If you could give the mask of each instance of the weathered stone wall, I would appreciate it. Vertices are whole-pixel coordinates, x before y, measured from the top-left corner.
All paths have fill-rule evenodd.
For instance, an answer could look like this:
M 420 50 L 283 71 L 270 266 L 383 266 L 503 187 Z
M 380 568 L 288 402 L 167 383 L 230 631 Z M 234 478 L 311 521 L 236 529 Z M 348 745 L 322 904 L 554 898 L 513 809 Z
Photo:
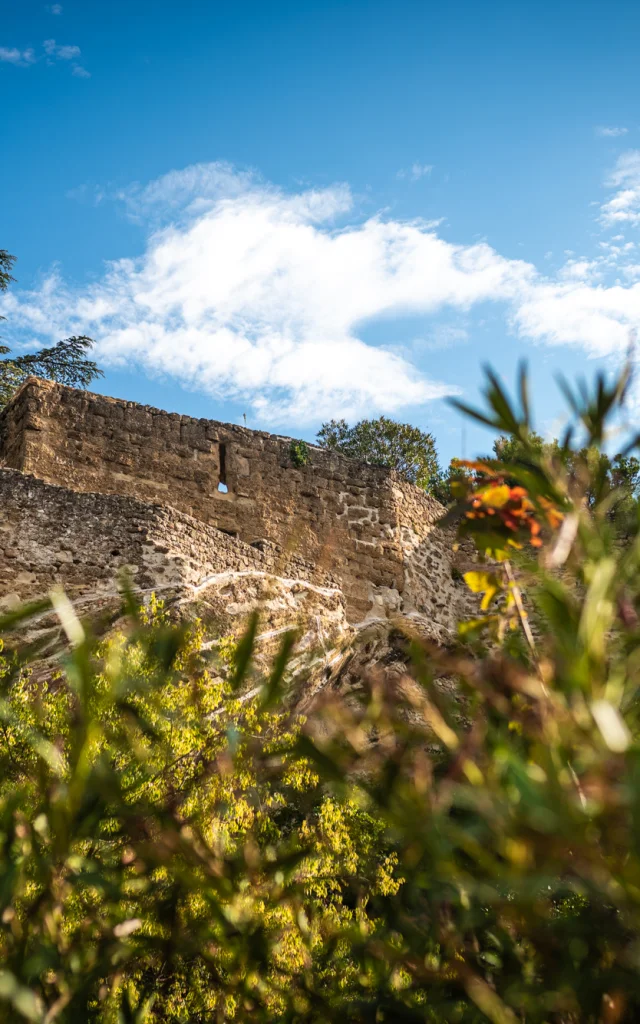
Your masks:
M 77 491 L 128 496 L 174 508 L 251 544 L 270 540 L 320 570 L 328 569 L 341 583 L 351 621 L 402 610 L 416 610 L 449 627 L 455 623 L 464 589 L 452 579 L 451 538 L 433 527 L 443 510 L 439 504 L 386 469 L 365 464 L 310 446 L 308 465 L 295 467 L 290 452 L 291 440 L 229 424 L 177 415 L 31 378 L 0 416 L 0 463 Z
M 54 585 L 62 587 L 82 618 L 98 621 L 118 618 L 121 606 L 117 579 L 124 568 L 140 599 L 149 599 L 151 592 L 201 618 L 214 635 L 241 635 L 253 610 L 259 611 L 259 630 L 255 655 L 259 663 L 269 664 L 285 630 L 295 628 L 300 631 L 295 651 L 299 660 L 309 657 L 322 668 L 348 631 L 342 591 L 329 575 L 267 543 L 259 550 L 169 507 L 154 506 L 127 497 L 76 492 L 46 483 L 14 470 L 0 469 L 0 610 L 47 595 Z M 46 610 L 8 633 L 9 642 L 40 641 L 43 655 L 54 655 L 62 639 L 60 623 L 56 615 Z
M 62 586 L 72 599 L 85 593 L 89 598 L 116 593 L 118 575 L 125 569 L 138 590 L 203 589 L 213 577 L 242 573 L 265 573 L 310 582 L 318 586 L 336 587 L 330 575 L 294 556 L 284 554 L 268 543 L 262 551 L 171 508 L 149 504 L 124 496 L 75 492 L 9 469 L 0 469 L 0 597 L 5 606 L 13 601 L 31 599 L 45 595 L 54 584 Z
M 402 600 L 404 614 L 415 612 L 454 632 L 458 623 L 469 611 L 469 590 L 454 571 L 453 534 L 436 526 L 444 512 L 443 508 L 405 480 L 396 478 L 394 485 L 398 522 L 398 532 L 403 555 L 404 578 Z

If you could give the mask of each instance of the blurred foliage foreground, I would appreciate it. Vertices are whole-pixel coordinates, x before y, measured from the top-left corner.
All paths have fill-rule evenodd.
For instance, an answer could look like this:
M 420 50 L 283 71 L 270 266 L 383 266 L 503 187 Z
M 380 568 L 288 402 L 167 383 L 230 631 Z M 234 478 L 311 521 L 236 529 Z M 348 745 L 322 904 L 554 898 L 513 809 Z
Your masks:
M 158 603 L 139 613 L 128 596 L 128 627 L 109 639 L 94 640 L 61 593 L 50 597 L 69 638 L 69 652 L 52 678 L 39 672 L 36 651 L 4 649 L 0 673 L 0 1019 L 37 1022 L 384 1021 L 481 1022 L 619 1022 L 640 1020 L 640 755 L 637 696 L 640 673 L 640 541 L 637 525 L 622 544 L 611 520 L 619 496 L 577 452 L 605 445 L 609 426 L 622 420 L 628 377 L 568 396 L 583 446 L 573 448 L 571 431 L 553 452 L 531 443 L 525 374 L 514 404 L 489 373 L 486 412 L 472 413 L 518 443 L 519 460 L 460 464 L 452 519 L 476 547 L 477 563 L 465 578 L 482 605 L 477 620 L 463 624 L 455 648 L 432 650 L 408 636 L 407 677 L 386 678 L 382 666 L 364 681 L 362 699 L 325 690 L 306 721 L 296 714 L 289 668 L 296 635 L 287 635 L 268 679 L 257 679 L 252 663 L 255 620 L 240 644 L 220 643 L 212 663 L 198 623 L 175 625 Z M 455 678 L 458 703 L 434 685 L 435 673 Z M 4 618 L 5 635 L 37 610 L 27 607 Z

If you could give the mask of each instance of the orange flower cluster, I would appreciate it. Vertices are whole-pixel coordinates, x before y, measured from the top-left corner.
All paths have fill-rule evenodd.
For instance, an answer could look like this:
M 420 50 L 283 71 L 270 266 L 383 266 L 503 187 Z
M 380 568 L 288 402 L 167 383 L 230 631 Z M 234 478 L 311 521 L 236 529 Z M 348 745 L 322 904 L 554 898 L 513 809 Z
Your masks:
M 525 488 L 521 486 L 510 486 L 503 477 L 495 476 L 495 470 L 483 463 L 460 461 L 458 465 L 472 471 L 473 477 L 467 478 L 466 502 L 470 506 L 465 513 L 466 520 L 472 521 L 487 520 L 483 527 L 507 537 L 507 542 L 513 547 L 521 547 L 524 541 L 537 548 L 544 544 L 541 536 L 543 523 L 555 530 L 560 524 L 564 516 L 548 499 L 540 497 L 535 505 Z

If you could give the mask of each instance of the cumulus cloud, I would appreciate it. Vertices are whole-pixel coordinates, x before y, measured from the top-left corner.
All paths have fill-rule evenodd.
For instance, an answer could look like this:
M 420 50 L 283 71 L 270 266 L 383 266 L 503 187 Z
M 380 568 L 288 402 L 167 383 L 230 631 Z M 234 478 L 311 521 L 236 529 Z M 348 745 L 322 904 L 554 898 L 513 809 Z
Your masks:
M 137 214 L 168 204 L 181 210 L 172 224 L 153 231 L 143 257 L 112 263 L 100 282 L 86 289 L 71 289 L 55 273 L 34 293 L 14 292 L 4 297 L 3 306 L 13 326 L 48 338 L 83 330 L 97 337 L 100 359 L 107 364 L 138 364 L 208 390 L 211 394 L 248 398 L 263 417 L 302 421 L 329 415 L 357 416 L 374 408 L 389 413 L 457 391 L 455 384 L 429 380 L 396 351 L 364 342 L 361 331 L 366 323 L 389 314 L 433 311 L 449 303 L 461 309 L 496 293 L 508 297 L 529 272 L 525 264 L 504 260 L 483 244 L 467 247 L 446 244 L 426 224 L 373 219 L 342 227 L 338 221 L 354 209 L 347 186 L 285 194 L 249 173 L 236 174 L 226 165 L 208 165 L 173 173 L 145 187 L 135 186 L 123 196 Z
M 91 78 L 90 72 L 82 65 L 78 63 L 81 53 L 80 47 L 76 45 L 62 44 L 58 44 L 55 39 L 44 40 L 43 48 L 50 64 L 57 61 L 67 62 L 71 62 L 71 72 L 74 77 L 85 78 Z
M 607 270 L 624 256 L 629 267 L 635 266 L 622 238 L 607 242 L 600 255 L 590 261 L 573 255 L 553 278 L 521 260 L 505 258 L 485 243 L 455 244 L 442 238 L 434 224 L 375 216 L 362 221 L 347 185 L 285 193 L 256 175 L 218 163 L 197 165 L 124 190 L 106 190 L 135 219 L 149 226 L 146 249 L 139 258 L 111 262 L 96 284 L 72 288 L 56 270 L 33 292 L 13 291 L 1 297 L 0 308 L 19 341 L 47 340 L 74 333 L 88 333 L 97 339 L 100 362 L 164 374 L 216 396 L 249 402 L 264 421 L 302 423 L 338 415 L 351 419 L 376 412 L 391 413 L 456 392 L 455 381 L 433 381 L 410 361 L 420 350 L 465 342 L 471 309 L 485 302 L 501 303 L 512 331 L 543 343 L 577 345 L 595 355 L 619 355 L 626 347 L 629 329 L 640 321 L 640 284 L 633 273 L 608 285 Z M 405 316 L 441 317 L 451 326 L 426 332 L 424 343 L 401 349 L 394 334 L 393 319 Z M 367 326 L 383 320 L 389 324 L 387 347 L 367 342 Z M 613 172 L 623 182 L 630 160 Z
M 628 128 L 620 126 L 598 126 L 595 128 L 595 132 L 599 137 L 612 138 L 618 137 L 628 134 Z
M 56 56 L 61 60 L 71 60 L 79 57 L 81 52 L 79 47 L 75 45 L 61 45 L 57 47 Z
M 603 228 L 614 228 L 618 233 L 603 238 L 598 242 L 596 255 L 590 258 L 580 257 L 570 250 L 565 251 L 567 259 L 553 280 L 540 278 L 533 287 L 524 292 L 511 313 L 511 321 L 520 334 L 550 344 L 576 345 L 595 356 L 617 356 L 626 351 L 631 331 L 635 330 L 640 320 L 640 285 L 635 241 L 627 240 L 620 229 L 631 228 L 640 223 L 640 150 L 629 150 L 620 155 L 604 183 L 611 190 L 608 197 L 600 207 L 599 220 Z
M 513 313 L 513 321 L 522 335 L 548 343 L 576 345 L 595 356 L 619 356 L 627 349 L 630 332 L 640 323 L 640 285 L 625 286 L 618 283 L 607 286 L 572 281 L 568 282 L 541 282 L 521 299 Z
M 640 150 L 627 150 L 619 156 L 613 169 L 608 176 L 608 184 L 614 187 L 618 187 L 630 183 L 628 182 L 636 183 L 640 174 Z

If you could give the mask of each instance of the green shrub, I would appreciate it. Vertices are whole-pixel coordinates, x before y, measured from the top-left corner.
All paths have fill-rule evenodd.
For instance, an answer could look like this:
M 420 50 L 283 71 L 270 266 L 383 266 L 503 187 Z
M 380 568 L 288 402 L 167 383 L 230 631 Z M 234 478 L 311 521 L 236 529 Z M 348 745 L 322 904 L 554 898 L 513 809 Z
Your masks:
M 289 636 L 258 700 L 246 701 L 238 690 L 249 678 L 253 630 L 236 649 L 223 637 L 219 659 L 208 664 L 202 656 L 203 636 L 201 625 L 171 626 L 160 601 L 132 619 L 130 631 L 100 642 L 86 635 L 63 598 L 55 599 L 73 645 L 61 673 L 43 683 L 7 653 L 0 661 L 2 741 L 0 745 L 0 953 L 0 999 L 27 1020 L 143 1020 L 278 1019 L 299 1003 L 305 1013 L 304 981 L 308 966 L 317 959 L 321 976 L 338 968 L 345 978 L 358 971 L 344 944 L 336 946 L 333 938 L 357 919 L 367 920 L 366 898 L 396 890 L 395 858 L 381 822 L 373 819 L 358 799 L 338 800 L 323 788 L 311 763 L 297 749 L 304 721 L 278 706 L 277 692 L 294 638 Z M 363 906 L 344 898 L 345 887 L 357 887 L 366 878 Z
M 308 464 L 309 460 L 309 451 L 307 443 L 302 440 L 292 440 L 290 446 L 289 452 L 291 461 L 293 465 L 299 468 Z

